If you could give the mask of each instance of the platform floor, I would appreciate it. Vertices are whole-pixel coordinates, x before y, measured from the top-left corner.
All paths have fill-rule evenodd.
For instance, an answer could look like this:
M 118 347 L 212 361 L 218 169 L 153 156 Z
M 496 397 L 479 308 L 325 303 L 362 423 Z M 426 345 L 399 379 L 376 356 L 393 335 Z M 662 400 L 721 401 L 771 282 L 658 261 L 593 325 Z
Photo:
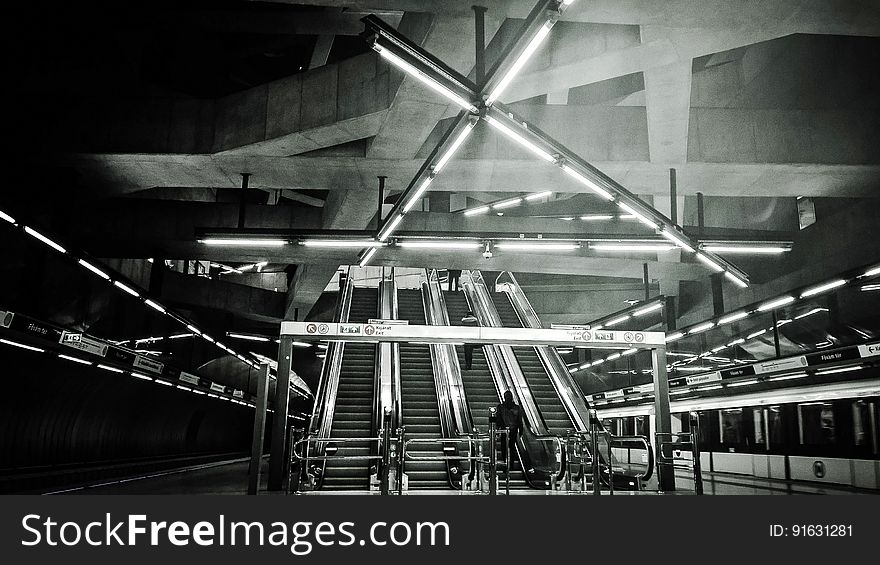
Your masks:
M 214 463 L 160 472 L 148 475 L 110 481 L 68 489 L 51 491 L 44 494 L 183 494 L 244 495 L 247 491 L 248 462 L 245 458 L 230 461 Z M 715 473 L 703 473 L 704 495 L 819 495 L 880 494 L 880 492 L 824 484 L 782 481 L 738 475 Z M 676 491 L 662 494 L 669 495 L 693 495 L 693 479 L 688 473 L 677 473 Z M 511 491 L 511 495 L 554 495 L 568 496 L 563 492 L 550 493 L 545 491 L 527 489 Z M 450 490 L 440 491 L 410 491 L 406 494 L 443 495 L 460 495 L 461 493 Z M 269 468 L 265 459 L 262 466 L 261 494 L 267 494 L 265 480 Z M 656 491 L 648 490 L 639 493 L 618 491 L 614 495 L 657 495 Z M 332 494 L 377 494 L 364 491 L 359 493 L 341 492 Z M 329 492 L 315 492 L 308 495 L 329 495 Z

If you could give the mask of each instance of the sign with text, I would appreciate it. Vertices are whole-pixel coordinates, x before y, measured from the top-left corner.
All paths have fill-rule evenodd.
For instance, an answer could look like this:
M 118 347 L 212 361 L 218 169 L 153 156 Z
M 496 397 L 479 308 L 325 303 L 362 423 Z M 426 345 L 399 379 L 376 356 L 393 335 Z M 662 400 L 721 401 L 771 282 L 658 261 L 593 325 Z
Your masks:
M 665 345 L 665 333 L 659 332 L 564 329 L 521 328 L 410 325 L 383 323 L 358 324 L 342 323 L 292 322 L 282 322 L 281 335 L 305 338 L 334 339 L 342 341 L 362 341 L 367 342 L 390 341 L 416 341 L 434 343 L 485 343 L 515 345 L 545 346 L 568 345 L 592 345 L 597 348 L 648 348 Z
M 85 352 L 102 357 L 106 356 L 108 349 L 107 344 L 89 337 L 80 333 L 76 333 L 63 331 L 60 340 L 60 344 L 69 347 Z

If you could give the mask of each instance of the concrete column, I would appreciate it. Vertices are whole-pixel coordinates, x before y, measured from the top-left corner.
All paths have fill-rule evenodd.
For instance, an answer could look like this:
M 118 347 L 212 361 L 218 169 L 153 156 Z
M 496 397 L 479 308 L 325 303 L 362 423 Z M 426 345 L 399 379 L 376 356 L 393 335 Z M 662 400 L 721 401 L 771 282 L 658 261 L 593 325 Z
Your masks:
M 292 362 L 292 337 L 282 337 L 279 346 L 278 371 L 277 369 L 274 405 L 275 409 L 271 441 L 268 490 L 273 491 L 282 490 L 284 481 L 289 463 L 287 449 L 290 375 Z
M 655 424 L 655 433 L 662 434 L 671 434 L 671 422 L 669 392 L 668 386 L 666 352 L 665 347 L 661 347 L 652 350 Z M 674 466 L 670 463 L 660 463 L 658 467 L 659 471 L 658 484 L 661 491 L 675 491 Z M 661 436 L 662 441 L 670 441 L 669 435 Z M 659 451 L 655 456 L 660 457 Z
M 262 365 L 258 372 L 258 379 L 251 451 L 251 457 L 249 469 L 248 495 L 258 495 L 260 480 L 260 468 L 264 443 L 265 428 L 267 412 L 267 405 L 269 385 L 269 365 Z

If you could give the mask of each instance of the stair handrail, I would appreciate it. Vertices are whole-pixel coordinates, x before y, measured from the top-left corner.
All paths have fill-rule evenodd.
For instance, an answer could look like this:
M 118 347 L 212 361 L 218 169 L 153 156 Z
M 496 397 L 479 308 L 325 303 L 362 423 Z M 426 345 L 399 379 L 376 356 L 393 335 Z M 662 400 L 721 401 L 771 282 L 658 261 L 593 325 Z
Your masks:
M 391 429 L 395 429 L 401 424 L 400 374 L 400 363 L 399 344 L 390 342 L 382 342 L 378 344 L 375 362 L 374 400 L 373 417 L 372 421 L 374 432 L 382 427 L 382 419 L 387 407 L 391 413 Z M 379 283 L 378 290 L 378 301 L 377 318 L 388 320 L 396 320 L 398 316 L 398 309 L 397 292 L 394 269 L 390 268 L 390 273 L 387 277 L 383 266 L 382 278 Z

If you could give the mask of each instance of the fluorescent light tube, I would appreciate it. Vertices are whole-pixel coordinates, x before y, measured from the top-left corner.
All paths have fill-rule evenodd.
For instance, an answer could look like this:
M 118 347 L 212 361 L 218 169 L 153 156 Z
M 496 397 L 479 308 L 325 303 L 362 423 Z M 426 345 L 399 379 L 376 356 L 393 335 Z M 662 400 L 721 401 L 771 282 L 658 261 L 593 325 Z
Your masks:
M 724 275 L 727 279 L 734 283 L 738 286 L 742 288 L 748 288 L 748 283 L 741 279 L 730 271 L 725 271 Z
M 464 109 L 475 112 L 477 109 L 474 105 L 461 96 L 439 83 L 429 77 L 417 68 L 380 45 L 376 44 L 374 48 L 379 54 L 382 57 L 408 74 L 412 76 L 439 94 L 445 97 Z
M 650 305 L 640 309 L 633 311 L 632 315 L 637 317 L 657 310 L 663 307 L 663 302 L 657 302 L 657 303 Z
M 3 343 L 12 346 L 32 351 L 39 352 L 46 352 L 43 349 L 23 344 L 13 341 L 0 338 L 0 343 Z
M 584 221 L 599 221 L 612 220 L 615 216 L 608 214 L 606 215 L 598 214 L 596 215 L 588 215 L 580 216 L 580 219 Z
M 81 364 L 88 365 L 92 364 L 90 361 L 75 357 L 62 354 L 58 354 L 58 357 L 69 361 Z
M 233 338 L 245 340 L 263 342 L 267 342 L 271 340 L 266 337 L 243 334 L 231 333 L 227 333 L 228 337 Z
M 144 303 L 153 308 L 161 313 L 166 313 L 166 309 L 157 303 L 149 299 L 147 299 Z
M 186 327 L 192 332 L 197 335 L 202 335 L 202 333 L 199 329 L 194 326 L 190 324 L 187 324 Z
M 404 206 L 403 212 L 406 213 L 420 200 L 422 196 L 427 190 L 434 178 L 430 176 L 426 178 Z
M 723 267 L 709 257 L 702 253 L 697 253 L 696 258 L 716 272 L 720 272 L 724 271 Z
M 788 252 L 791 248 L 775 246 L 757 246 L 735 245 L 708 244 L 701 247 L 705 251 L 718 253 L 739 254 L 775 254 Z
M 880 274 L 880 266 L 871 269 L 865 272 L 861 277 L 871 277 Z
M 677 234 L 668 228 L 664 228 L 661 232 L 662 236 L 671 241 L 676 245 L 686 251 L 693 253 L 694 249 L 688 244 Z
M 97 367 L 111 372 L 121 373 L 125 372 L 122 370 L 111 366 L 100 364 L 98 364 Z
M 434 172 L 439 173 L 440 171 L 464 142 L 471 132 L 474 126 L 474 123 L 469 122 L 456 138 L 449 148 L 437 162 L 434 166 Z
M 751 379 L 749 380 L 736 382 L 727 384 L 726 386 L 731 387 L 736 387 L 753 385 L 758 383 L 758 379 Z
M 705 331 L 714 327 L 715 326 L 714 322 L 707 322 L 696 326 L 688 331 L 688 334 L 692 335 L 698 333 Z
M 546 191 L 542 192 L 536 193 L 526 196 L 525 199 L 526 201 L 530 201 L 539 199 L 551 196 L 554 193 L 551 191 Z
M 509 128 L 491 116 L 486 116 L 485 120 L 493 127 L 497 129 L 506 136 L 531 152 L 540 158 L 548 162 L 554 162 L 553 156 L 513 130 Z
M 685 334 L 682 332 L 676 332 L 667 336 L 666 335 L 665 342 L 668 343 L 673 342 L 678 340 L 682 338 Z
M 621 357 L 621 353 L 615 353 L 605 358 L 606 361 L 612 361 L 617 359 Z
M 30 226 L 25 226 L 24 229 L 28 234 L 61 253 L 66 253 L 65 248 L 43 235 L 29 227 Z
M 564 243 L 499 243 L 494 246 L 499 249 L 533 251 L 568 251 L 575 250 L 579 248 L 578 244 Z
M 731 314 L 723 317 L 718 321 L 718 325 L 722 325 L 745 318 L 749 315 L 748 312 L 743 311 L 737 313 Z
M 356 248 L 379 247 L 383 246 L 383 243 L 372 240 L 306 240 L 301 243 L 307 247 L 343 248 Z
M 621 323 L 627 320 L 631 317 L 628 313 L 627 315 L 622 316 L 609 321 L 604 324 L 605 327 L 611 327 Z
M 762 312 L 772 310 L 776 308 L 790 304 L 796 300 L 793 296 L 786 296 L 765 303 L 759 306 L 757 310 Z
M 562 170 L 567 174 L 582 184 L 586 186 L 602 198 L 609 201 L 613 200 L 613 195 L 609 192 L 590 179 L 586 177 L 579 172 L 568 165 L 563 165 Z
M 768 330 L 767 329 L 763 329 L 752 333 L 747 336 L 746 335 L 746 339 L 752 339 L 761 335 L 765 334 Z
M 445 250 L 466 249 L 475 249 L 480 247 L 480 242 L 460 241 L 414 241 L 398 241 L 396 245 L 406 248 L 414 248 L 437 249 Z
M 592 243 L 588 246 L 591 250 L 602 251 L 631 252 L 655 252 L 672 250 L 674 246 L 663 243 Z
M 861 365 L 857 365 L 853 366 L 841 367 L 836 368 L 821 370 L 816 372 L 816 375 L 824 375 L 855 371 L 863 369 Z
M 151 381 L 153 380 L 152 377 L 135 372 L 131 371 L 131 376 L 132 376 L 139 379 Z
M 490 210 L 490 206 L 483 206 L 471 209 L 464 212 L 464 216 L 469 216 L 486 213 Z
M 617 205 L 624 210 L 635 217 L 638 220 L 645 225 L 654 229 L 658 229 L 658 224 L 646 216 L 637 211 L 631 206 L 624 202 L 618 200 Z
M 745 342 L 745 338 L 739 338 L 727 344 L 727 347 L 732 347 L 732 346 L 741 344 Z
M 770 381 L 778 381 L 795 379 L 807 377 L 809 374 L 801 372 L 802 373 L 796 373 L 790 374 L 774 377 L 767 379 Z
M 133 289 L 122 283 L 118 281 L 114 281 L 114 285 L 130 295 L 136 297 L 140 297 L 139 293 Z
M 111 277 L 98 268 L 82 259 L 78 259 L 78 263 L 90 271 L 104 279 L 109 281 Z
M 396 228 L 403 218 L 403 214 L 398 214 L 384 230 L 382 234 L 378 238 L 380 242 L 386 240 Z
M 2 211 L 0 211 L 0 219 L 2 219 L 12 224 L 16 224 L 16 223 L 15 219 L 11 216 Z
M 206 238 L 199 241 L 205 245 L 222 246 L 259 247 L 280 247 L 286 245 L 287 241 L 279 239 L 259 239 L 227 238 Z
M 844 279 L 838 279 L 810 289 L 806 290 L 801 294 L 801 298 L 812 296 L 844 285 L 848 282 Z
M 508 70 L 506 74 L 498 84 L 493 89 L 487 98 L 486 104 L 490 105 L 497 100 L 513 79 L 519 72 L 538 47 L 548 35 L 553 23 L 548 21 L 541 27 L 514 63 Z
M 493 209 L 504 209 L 512 207 L 518 205 L 522 202 L 522 198 L 517 197 L 517 198 L 512 199 L 500 202 L 493 205 L 492 206 Z
M 376 252 L 377 248 L 369 248 L 362 258 L 359 262 L 359 267 L 365 267 Z

